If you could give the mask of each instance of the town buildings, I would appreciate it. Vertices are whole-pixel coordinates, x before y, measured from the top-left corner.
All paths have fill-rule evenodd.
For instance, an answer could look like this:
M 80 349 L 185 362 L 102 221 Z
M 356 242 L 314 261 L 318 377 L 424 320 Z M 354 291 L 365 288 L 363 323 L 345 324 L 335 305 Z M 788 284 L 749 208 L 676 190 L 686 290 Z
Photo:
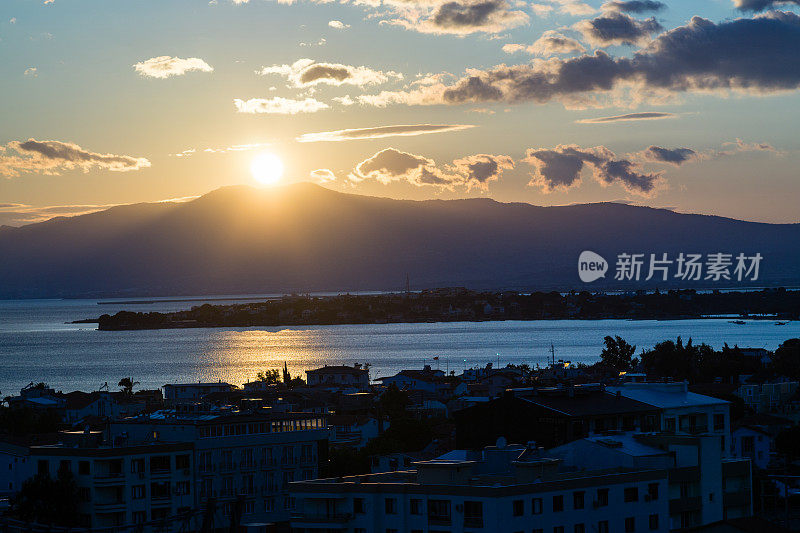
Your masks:
M 351 389 L 361 392 L 369 391 L 369 376 L 367 368 L 363 368 L 361 364 L 356 364 L 353 366 L 330 366 L 326 365 L 321 368 L 306 371 L 307 380 L 307 384 L 313 387 L 320 386 Z

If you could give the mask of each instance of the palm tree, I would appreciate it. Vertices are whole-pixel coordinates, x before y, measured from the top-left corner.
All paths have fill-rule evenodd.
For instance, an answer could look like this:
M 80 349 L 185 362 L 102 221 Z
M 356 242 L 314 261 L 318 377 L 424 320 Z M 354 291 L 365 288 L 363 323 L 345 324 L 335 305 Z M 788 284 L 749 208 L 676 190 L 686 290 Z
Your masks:
M 134 387 L 141 382 L 135 381 L 130 377 L 124 377 L 119 381 L 118 386 L 122 387 L 122 391 L 128 396 L 132 396 Z

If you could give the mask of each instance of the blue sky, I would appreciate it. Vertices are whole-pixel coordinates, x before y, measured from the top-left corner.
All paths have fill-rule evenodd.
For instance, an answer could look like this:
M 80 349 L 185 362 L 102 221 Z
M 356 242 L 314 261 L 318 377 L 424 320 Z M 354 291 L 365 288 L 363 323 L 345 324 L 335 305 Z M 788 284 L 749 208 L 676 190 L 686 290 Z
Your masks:
M 157 0 L 130 2 L 99 0 L 3 0 L 0 11 L 0 223 L 18 225 L 61 214 L 86 212 L 114 204 L 193 197 L 227 184 L 255 183 L 250 163 L 265 151 L 276 155 L 286 167 L 281 182 L 316 180 L 336 190 L 412 199 L 482 196 L 545 205 L 615 200 L 769 222 L 799 222 L 796 203 L 800 187 L 797 182 L 800 60 L 782 49 L 800 44 L 800 24 L 794 3 L 765 2 L 778 11 L 737 9 L 733 0 L 666 1 L 660 9 L 635 10 L 630 6 L 562 0 L 403 0 L 323 3 L 299 0 L 289 5 L 271 0 Z M 577 92 L 563 88 L 597 77 L 597 69 L 574 67 L 569 79 L 558 73 L 583 57 L 597 64 L 603 56 L 614 60 L 614 87 Z M 302 134 L 368 128 L 355 139 L 336 142 L 297 142 Z M 386 126 L 442 125 L 438 133 L 390 136 Z M 583 123 L 577 121 L 647 112 L 663 114 L 670 118 Z M 657 75 L 687 67 L 682 79 L 662 84 Z M 573 50 L 553 50 L 547 36 L 569 41 Z M 549 79 L 546 96 L 529 82 L 542 74 Z M 687 56 L 668 56 L 669 46 L 691 48 Z M 636 36 L 620 33 L 620 22 L 640 29 Z M 683 149 L 681 160 L 664 161 L 663 156 Z M 709 64 L 685 67 L 696 54 Z M 624 61 L 644 53 L 650 61 Z M 709 22 L 691 23 L 695 15 Z

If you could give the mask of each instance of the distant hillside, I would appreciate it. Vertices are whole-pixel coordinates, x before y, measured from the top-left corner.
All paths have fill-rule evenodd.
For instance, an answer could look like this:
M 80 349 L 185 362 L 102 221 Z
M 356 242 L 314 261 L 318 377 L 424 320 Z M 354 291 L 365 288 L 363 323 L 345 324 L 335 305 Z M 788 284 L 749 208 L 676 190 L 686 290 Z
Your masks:
M 712 216 L 677 214 L 671 211 L 609 203 L 551 207 L 541 207 L 520 203 L 501 203 L 488 199 L 405 201 L 339 193 L 306 182 L 273 189 L 258 189 L 242 186 L 221 188 L 187 203 L 141 204 L 115 207 L 102 212 L 0 230 L 0 297 L 27 297 L 249 293 L 336 290 L 385 290 L 402 288 L 408 275 L 413 288 L 464 286 L 477 289 L 552 289 L 620 287 L 613 279 L 613 264 L 619 252 L 661 253 L 696 252 L 761 253 L 764 257 L 758 285 L 797 285 L 800 280 L 800 226 L 753 223 Z M 584 285 L 577 277 L 577 254 L 586 249 L 601 253 L 612 265 L 605 279 Z M 646 283 L 626 283 L 627 288 L 646 287 Z

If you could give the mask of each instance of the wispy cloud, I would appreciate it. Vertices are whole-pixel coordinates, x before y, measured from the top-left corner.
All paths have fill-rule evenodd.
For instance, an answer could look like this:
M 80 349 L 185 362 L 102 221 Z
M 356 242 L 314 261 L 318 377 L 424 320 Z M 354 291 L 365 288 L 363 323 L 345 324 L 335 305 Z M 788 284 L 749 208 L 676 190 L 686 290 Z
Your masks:
M 246 144 L 234 145 L 226 147 L 210 147 L 202 149 L 190 148 L 177 153 L 169 154 L 170 156 L 177 157 L 188 157 L 200 153 L 204 153 L 215 154 L 236 152 L 251 151 L 258 150 L 271 145 L 268 143 L 250 143 Z
M 328 169 L 317 169 L 310 172 L 310 177 L 316 181 L 320 183 L 327 183 L 335 181 L 336 179 L 334 172 Z
M 420 124 L 418 125 L 396 125 L 349 129 L 303 134 L 296 139 L 300 142 L 322 142 L 373 139 L 402 136 L 413 136 L 464 130 L 475 127 L 475 125 L 463 124 L 448 125 Z
M 306 98 L 302 100 L 289 99 L 280 97 L 274 97 L 269 99 L 261 98 L 254 98 L 247 100 L 235 99 L 234 104 L 238 112 L 242 113 L 257 114 L 274 114 L 293 115 L 301 113 L 312 113 L 329 108 L 328 105 L 313 98 Z
M 661 112 L 637 112 L 627 114 L 611 116 L 582 119 L 575 121 L 576 123 L 583 124 L 598 124 L 629 121 L 655 120 L 675 118 L 679 116 L 673 113 Z
M 179 76 L 191 71 L 212 72 L 214 68 L 200 58 L 183 58 L 167 56 L 159 56 L 134 64 L 133 67 L 139 74 L 143 76 L 162 79 L 174 76 Z
M 105 154 L 88 151 L 73 143 L 49 140 L 45 141 L 38 141 L 32 138 L 26 141 L 12 141 L 0 147 L 0 175 L 8 177 L 15 177 L 25 173 L 37 173 L 49 175 L 58 175 L 61 171 L 77 169 L 87 172 L 93 168 L 119 172 L 138 170 L 152 166 L 150 161 L 145 158 L 106 153 Z

